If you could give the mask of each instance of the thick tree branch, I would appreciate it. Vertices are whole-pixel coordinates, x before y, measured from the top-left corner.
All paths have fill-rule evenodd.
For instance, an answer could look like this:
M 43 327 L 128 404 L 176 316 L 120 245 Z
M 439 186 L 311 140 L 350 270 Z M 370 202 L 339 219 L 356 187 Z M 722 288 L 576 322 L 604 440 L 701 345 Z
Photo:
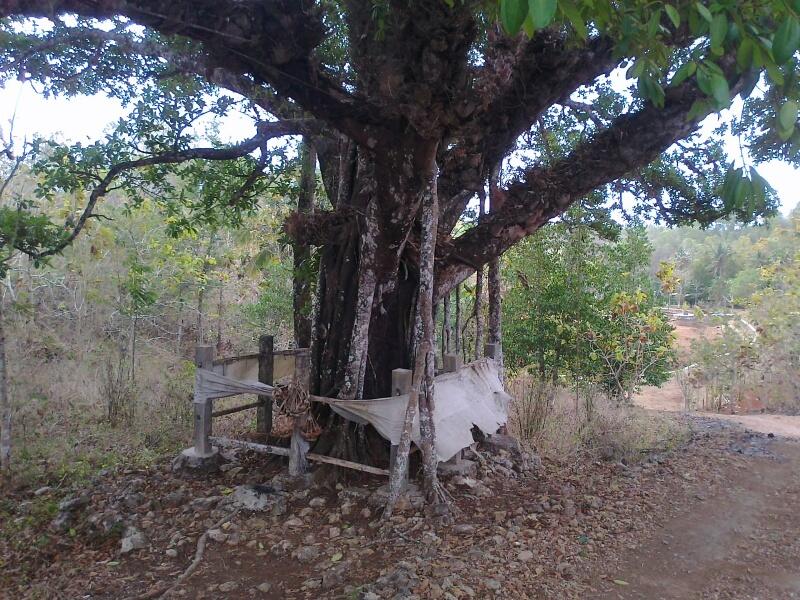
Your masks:
M 9 16 L 51 18 L 57 15 L 72 13 L 85 18 L 108 19 L 121 16 L 166 35 L 181 35 L 202 43 L 204 50 L 214 62 L 230 72 L 248 73 L 256 84 L 268 83 L 280 94 L 292 98 L 306 110 L 367 147 L 374 147 L 385 130 L 385 121 L 378 107 L 372 105 L 364 98 L 344 89 L 328 76 L 312 56 L 313 50 L 324 40 L 325 32 L 319 8 L 311 0 L 122 0 L 111 2 L 88 0 L 0 0 L 0 18 Z
M 527 170 L 522 179 L 512 184 L 505 190 L 503 208 L 491 214 L 480 224 L 455 240 L 446 256 L 442 256 L 437 271 L 438 298 L 469 275 L 476 265 L 482 265 L 502 253 L 519 240 L 537 230 L 549 220 L 566 210 L 570 204 L 590 192 L 650 163 L 672 144 L 688 136 L 706 115 L 702 114 L 690 119 L 686 118 L 694 102 L 705 97 L 692 82 L 688 81 L 678 87 L 667 90 L 665 107 L 660 109 L 650 104 L 637 112 L 619 117 L 608 127 L 580 145 L 568 156 L 547 168 L 535 167 Z M 732 85 L 733 94 L 737 93 L 741 84 Z
M 487 96 L 482 107 L 473 114 L 457 134 L 461 142 L 449 149 L 440 159 L 442 170 L 439 181 L 439 194 L 443 201 L 440 233 L 449 233 L 459 217 L 472 194 L 464 198 L 463 190 L 476 191 L 484 185 L 492 165 L 498 164 L 510 152 L 519 136 L 526 131 L 554 104 L 566 101 L 573 92 L 581 86 L 589 84 L 602 74 L 610 72 L 620 61 L 613 56 L 613 43 L 606 38 L 594 38 L 582 47 L 570 50 L 559 33 L 545 30 L 527 42 L 514 58 L 514 62 L 503 70 L 494 64 L 488 64 L 476 83 L 478 92 Z M 487 82 L 488 75 L 504 71 L 508 72 L 506 79 L 498 82 Z
M 94 212 L 96 205 L 110 190 L 115 179 L 125 172 L 145 167 L 168 164 L 176 164 L 193 160 L 231 160 L 243 157 L 264 146 L 269 139 L 290 135 L 303 134 L 303 122 L 262 122 L 258 127 L 258 133 L 253 137 L 237 145 L 223 148 L 193 148 L 163 153 L 143 158 L 120 162 L 111 167 L 92 190 L 86 205 L 77 221 L 60 241 L 46 249 L 36 250 L 26 247 L 16 248 L 36 260 L 60 253 L 77 238 L 90 218 L 99 217 Z

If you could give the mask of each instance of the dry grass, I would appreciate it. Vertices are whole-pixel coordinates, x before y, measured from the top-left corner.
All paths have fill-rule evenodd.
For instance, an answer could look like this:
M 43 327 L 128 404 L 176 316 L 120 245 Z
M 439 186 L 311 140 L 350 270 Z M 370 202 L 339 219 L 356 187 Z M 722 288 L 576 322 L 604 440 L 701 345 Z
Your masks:
M 576 392 L 546 384 L 541 384 L 524 376 L 513 380 L 509 387 L 514 398 L 511 410 L 511 427 L 514 434 L 532 444 L 541 455 L 553 460 L 572 460 L 587 454 L 596 459 L 635 462 L 651 452 L 674 448 L 688 437 L 688 428 L 673 415 L 653 412 L 635 407 L 620 405 L 592 389 Z
M 154 345 L 143 345 L 138 357 L 135 380 L 131 380 L 117 348 L 88 332 L 82 335 L 69 325 L 60 330 L 30 322 L 17 322 L 10 328 L 8 358 L 10 370 L 10 389 L 14 408 L 13 455 L 16 484 L 26 486 L 50 485 L 90 476 L 98 470 L 122 462 L 133 465 L 146 463 L 186 445 L 191 435 L 191 404 L 193 365 Z

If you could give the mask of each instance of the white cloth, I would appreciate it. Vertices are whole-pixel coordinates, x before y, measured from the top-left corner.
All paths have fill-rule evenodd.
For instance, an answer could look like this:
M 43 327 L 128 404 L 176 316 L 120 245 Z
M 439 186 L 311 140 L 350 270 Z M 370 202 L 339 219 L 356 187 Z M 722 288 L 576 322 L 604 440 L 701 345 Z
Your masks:
M 473 444 L 472 427 L 476 426 L 486 434 L 495 433 L 507 420 L 510 397 L 504 390 L 499 375 L 497 364 L 492 359 L 482 359 L 466 365 L 457 371 L 440 375 L 435 378 L 434 399 L 435 403 L 434 418 L 436 433 L 436 451 L 440 461 L 449 460 L 460 450 Z M 339 414 L 345 418 L 360 423 L 370 423 L 385 438 L 393 444 L 399 444 L 409 396 L 405 395 L 363 400 L 326 399 L 327 403 Z M 196 399 L 201 400 L 219 398 L 240 394 L 271 394 L 273 387 L 253 380 L 239 380 L 209 370 L 197 369 L 196 378 Z M 418 412 L 412 429 L 412 440 L 419 446 L 420 439 Z

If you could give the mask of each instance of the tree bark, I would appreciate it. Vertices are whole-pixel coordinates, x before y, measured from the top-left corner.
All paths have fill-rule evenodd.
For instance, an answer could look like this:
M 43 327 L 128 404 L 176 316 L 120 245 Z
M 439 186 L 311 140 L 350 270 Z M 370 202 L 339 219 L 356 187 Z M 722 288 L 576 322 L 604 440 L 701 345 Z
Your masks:
M 442 326 L 442 331 L 441 348 L 442 358 L 451 352 L 451 330 L 450 305 L 451 297 L 449 293 L 443 297 Z
M 484 282 L 484 270 L 482 266 L 476 270 L 475 301 L 474 301 L 475 331 L 475 341 L 474 358 L 477 359 L 481 358 L 483 354 L 484 334 L 483 294 Z M 483 189 L 478 193 L 479 201 L 479 205 L 478 218 L 480 223 L 485 212 L 486 193 Z
M 454 341 L 454 350 L 456 354 L 461 354 L 462 348 L 462 323 L 461 300 L 461 286 L 460 284 L 455 287 L 455 315 L 454 332 L 455 336 Z
M 0 298 L 0 469 L 5 476 L 10 472 L 11 459 L 12 437 L 12 410 L 11 401 L 8 389 L 5 335 L 4 306 Z
M 293 242 L 293 316 L 295 348 L 307 348 L 311 346 L 312 330 L 312 316 L 311 277 L 310 266 L 312 258 L 310 244 L 302 242 Z M 316 150 L 308 138 L 304 138 L 301 151 L 301 178 L 297 206 L 298 213 L 303 214 L 313 213 L 315 205 L 316 187 Z
M 496 358 L 501 366 L 502 374 L 502 331 L 501 284 L 500 261 L 499 257 L 495 257 L 489 262 L 488 271 L 488 299 L 489 321 L 488 342 L 496 345 L 500 353 Z M 498 211 L 500 202 L 499 190 L 500 164 L 493 168 L 490 178 L 489 189 L 490 212 Z

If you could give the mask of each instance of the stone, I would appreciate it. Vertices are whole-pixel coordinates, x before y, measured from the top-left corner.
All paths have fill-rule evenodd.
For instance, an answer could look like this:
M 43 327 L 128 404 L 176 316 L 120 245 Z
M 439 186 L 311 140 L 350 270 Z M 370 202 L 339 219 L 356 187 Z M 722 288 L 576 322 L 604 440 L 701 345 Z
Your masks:
M 297 560 L 302 563 L 306 563 L 310 562 L 314 560 L 319 556 L 320 552 L 319 548 L 312 546 L 303 546 L 295 551 L 294 555 Z
M 218 471 L 222 462 L 222 458 L 219 452 L 218 448 L 214 447 L 209 455 L 201 455 L 196 452 L 194 447 L 183 450 L 173 461 L 172 466 L 173 473 L 185 470 L 209 473 Z
M 120 551 L 122 554 L 126 554 L 138 549 L 144 548 L 147 544 L 147 540 L 144 534 L 134 526 L 128 526 L 125 531 L 121 540 L 121 547 Z
M 164 506 L 169 507 L 176 507 L 185 504 L 187 500 L 187 494 L 185 488 L 180 488 L 164 496 L 162 500 Z
M 222 496 L 210 496 L 212 497 L 198 498 L 195 499 L 190 502 L 190 506 L 193 510 L 198 511 L 207 511 L 212 509 L 222 500 Z
M 228 534 L 224 533 L 221 529 L 210 529 L 207 533 L 208 538 L 215 542 L 220 543 L 224 542 L 228 539 Z
M 477 476 L 477 464 L 473 461 L 465 459 L 454 460 L 453 458 L 448 461 L 440 463 L 439 462 L 438 469 L 439 474 L 444 477 L 453 476 L 459 476 L 465 478 L 473 478 Z
M 218 590 L 225 593 L 231 592 L 235 590 L 239 587 L 239 583 L 235 581 L 229 581 L 223 583 L 219 585 Z
M 474 533 L 475 529 L 474 525 L 468 524 L 458 524 L 453 527 L 453 532 L 460 534 L 469 534 Z
M 533 559 L 534 555 L 532 551 L 527 550 L 523 550 L 525 551 L 520 552 L 518 556 L 518 560 L 522 562 L 528 562 Z
M 323 497 L 314 497 L 316 498 L 312 498 L 309 502 L 309 506 L 313 508 L 325 507 L 326 503 L 326 499 Z
M 166 556 L 170 557 L 171 558 L 175 558 L 179 555 L 177 550 L 173 548 L 170 548 L 165 551 Z
M 45 486 L 35 490 L 34 495 L 38 497 L 43 495 L 51 491 L 53 487 L 49 486 Z
M 90 500 L 88 496 L 84 495 L 77 497 L 66 499 L 59 503 L 58 508 L 59 512 L 74 512 L 88 505 Z
M 487 588 L 491 590 L 496 591 L 500 589 L 502 584 L 498 581 L 490 578 L 491 579 L 487 579 L 484 583 Z
M 275 516 L 279 516 L 286 513 L 286 497 L 284 493 L 278 491 L 273 487 L 269 485 L 241 485 L 235 487 L 232 496 L 231 494 L 232 502 L 237 506 L 249 510 L 258 512 L 269 511 Z
M 329 537 L 332 539 L 338 538 L 340 536 L 341 532 L 340 528 L 336 527 L 330 527 L 329 530 Z
M 260 584 L 255 588 L 260 592 L 266 594 L 270 592 L 272 588 L 272 584 L 268 582 L 264 582 Z
M 296 517 L 291 517 L 284 522 L 285 527 L 300 527 L 303 525 L 303 521 L 300 519 Z

